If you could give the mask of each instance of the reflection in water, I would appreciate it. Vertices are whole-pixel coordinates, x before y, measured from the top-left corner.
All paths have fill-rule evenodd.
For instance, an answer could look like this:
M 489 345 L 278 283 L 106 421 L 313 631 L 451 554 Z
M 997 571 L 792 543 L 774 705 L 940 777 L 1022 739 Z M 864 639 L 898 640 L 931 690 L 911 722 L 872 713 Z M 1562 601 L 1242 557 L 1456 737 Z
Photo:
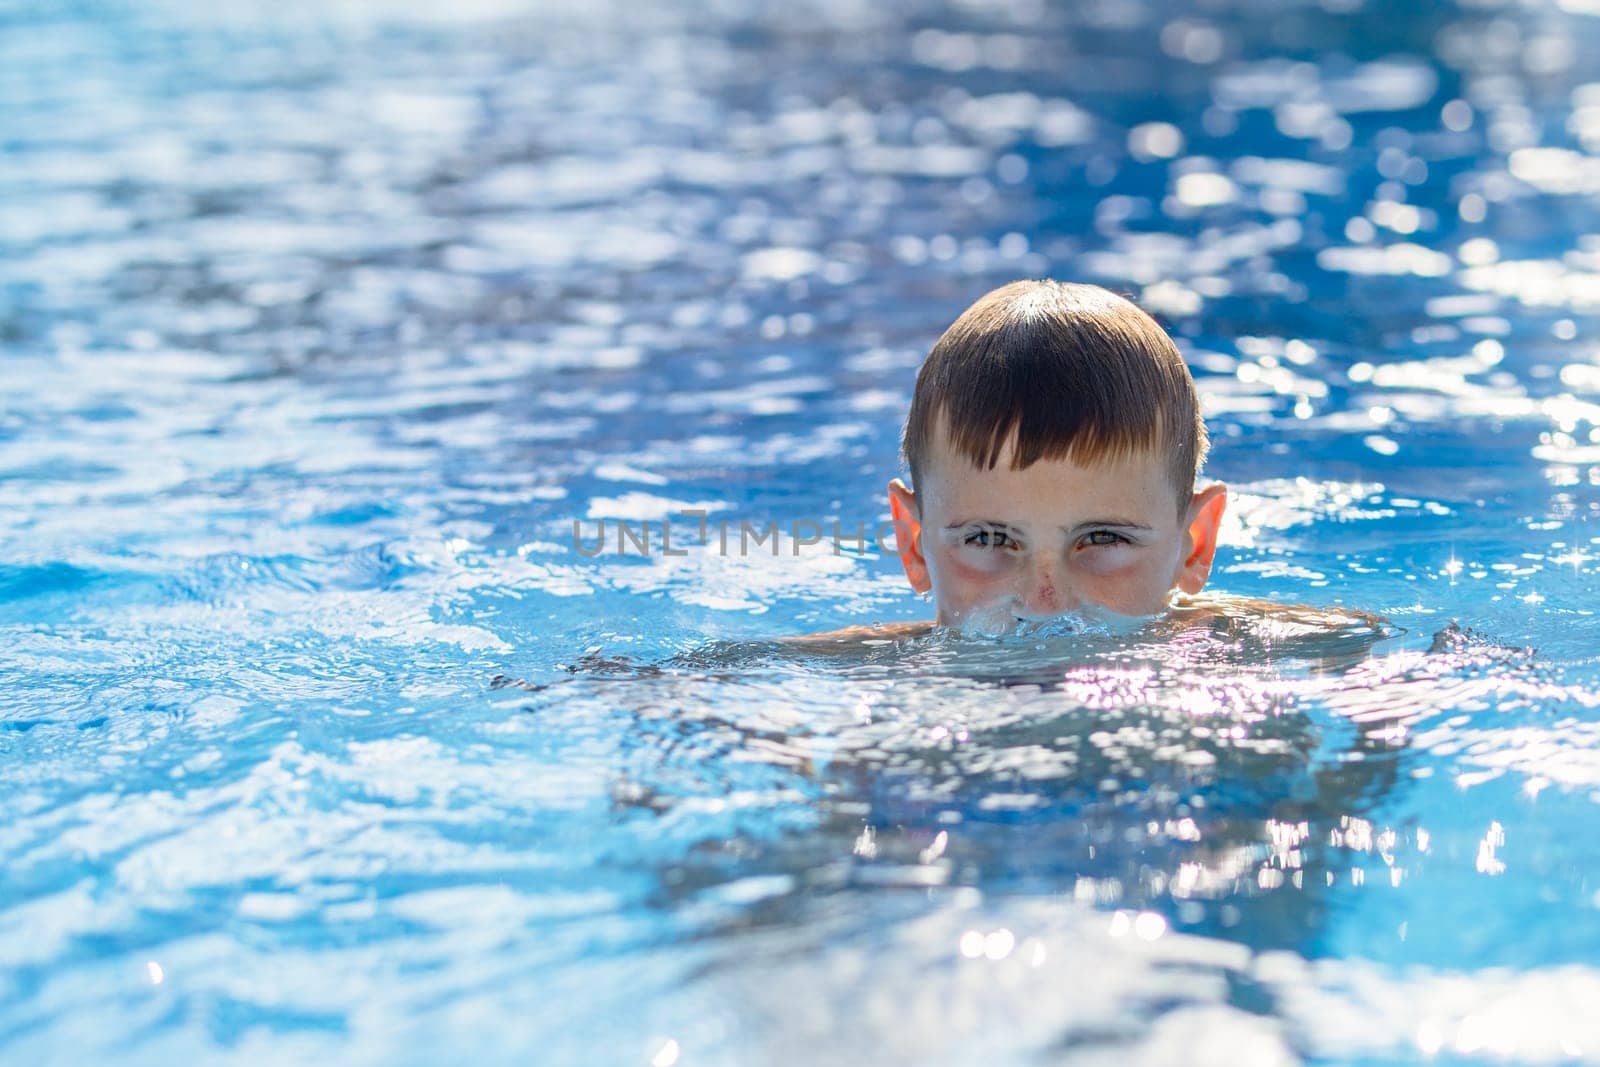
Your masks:
M 1363 656 L 1384 635 L 1362 624 L 1285 636 L 1280 621 L 1234 622 L 1225 627 L 1191 627 L 1172 635 L 1026 637 L 1009 642 L 964 640 L 947 632 L 823 655 L 775 646 L 712 646 L 650 668 L 595 661 L 568 684 L 548 687 L 529 711 L 594 702 L 635 709 L 617 802 L 672 820 L 682 805 L 793 805 L 806 832 L 763 838 L 770 827 L 705 841 L 662 874 L 675 893 L 754 876 L 784 876 L 796 890 L 834 890 L 852 886 L 982 886 L 987 892 L 1060 894 L 1101 907 L 1161 908 L 1177 924 L 1208 931 L 1244 925 L 1237 934 L 1252 944 L 1304 948 L 1320 922 L 1316 893 L 1375 850 L 1392 865 L 1396 834 L 1375 845 L 1368 814 L 1395 781 L 1411 708 L 1380 715 L 1340 715 L 1338 694 L 1362 689 L 1381 704 L 1383 679 Z
M 579 715 L 602 706 L 627 737 L 612 790 L 618 820 L 638 835 L 672 839 L 656 867 L 656 906 L 701 915 L 712 958 L 691 1011 L 740 1020 L 719 1041 L 726 1047 L 782 1059 L 819 1046 L 850 1062 L 865 1048 L 959 1059 L 960 1047 L 1012 1055 L 1101 1045 L 1159 1058 L 1195 1041 L 1219 1055 L 1254 1047 L 1259 1062 L 1295 1062 L 1288 1022 L 1315 1031 L 1314 1044 L 1339 1047 L 1326 1028 L 1299 1017 L 1304 977 L 1270 961 L 1321 957 L 1336 886 L 1400 885 L 1429 848 L 1427 830 L 1377 815 L 1396 806 L 1411 731 L 1437 713 L 1437 698 L 1494 667 L 1502 692 L 1531 666 L 1526 653 L 1495 647 L 1450 626 L 1424 647 L 1396 648 L 1397 633 L 1352 616 L 1314 626 L 1265 615 L 1120 634 L 973 640 L 946 632 L 820 652 L 806 646 L 727 644 L 704 647 L 652 667 L 596 656 L 524 707 L 530 715 Z

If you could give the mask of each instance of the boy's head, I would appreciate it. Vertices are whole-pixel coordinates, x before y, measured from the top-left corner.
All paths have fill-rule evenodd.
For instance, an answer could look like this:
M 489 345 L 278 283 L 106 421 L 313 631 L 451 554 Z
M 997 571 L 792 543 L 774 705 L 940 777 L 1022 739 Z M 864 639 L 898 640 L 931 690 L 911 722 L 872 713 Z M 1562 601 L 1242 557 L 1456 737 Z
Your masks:
M 902 443 L 915 491 L 896 478 L 890 485 L 891 510 L 901 532 L 900 553 L 910 582 L 920 592 L 933 591 L 940 623 L 958 623 L 976 611 L 1019 619 L 1038 618 L 1095 605 L 1126 615 L 1152 615 L 1165 607 L 1172 591 L 1199 592 L 1209 575 L 1226 496 L 1221 484 L 1193 491 L 1208 443 L 1192 378 L 1178 350 L 1156 322 L 1130 302 L 1098 287 L 1045 281 L 1018 281 L 991 291 L 966 310 L 937 342 L 919 373 Z

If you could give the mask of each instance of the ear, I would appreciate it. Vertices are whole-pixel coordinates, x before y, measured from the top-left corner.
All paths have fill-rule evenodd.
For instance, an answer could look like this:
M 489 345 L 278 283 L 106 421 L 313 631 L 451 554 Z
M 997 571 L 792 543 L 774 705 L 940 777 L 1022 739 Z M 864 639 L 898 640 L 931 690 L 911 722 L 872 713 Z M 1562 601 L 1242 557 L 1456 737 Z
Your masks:
M 1226 505 L 1226 486 L 1218 482 L 1194 494 L 1187 514 L 1188 527 L 1185 540 L 1185 549 L 1177 584 L 1182 591 L 1191 595 L 1200 593 L 1209 577 L 1218 543 L 1218 532 Z
M 908 580 L 917 593 L 927 593 L 931 588 L 931 581 L 921 545 L 921 527 L 918 504 L 914 491 L 899 478 L 895 478 L 888 485 L 891 514 L 896 533 L 897 550 Z

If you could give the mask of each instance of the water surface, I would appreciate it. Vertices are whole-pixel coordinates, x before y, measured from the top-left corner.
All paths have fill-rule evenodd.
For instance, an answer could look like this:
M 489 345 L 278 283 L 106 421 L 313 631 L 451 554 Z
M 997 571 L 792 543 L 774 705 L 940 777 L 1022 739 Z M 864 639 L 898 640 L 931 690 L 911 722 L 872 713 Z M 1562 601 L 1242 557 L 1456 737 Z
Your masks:
M 1600 890 L 1593 825 L 1600 781 L 1594 510 L 1599 504 L 1600 24 L 1588 3 L 948 3 L 759 6 L 223 3 L 0 5 L 0 972 L 0 1057 L 21 1062 L 696 1063 L 801 1062 L 1600 1062 Z M 938 635 L 840 658 L 771 643 L 800 631 L 928 614 L 878 551 L 578 553 L 571 529 L 703 508 L 712 520 L 877 524 L 916 367 L 941 328 L 988 287 L 1039 274 L 1108 284 L 1162 316 L 1193 365 L 1215 441 L 1209 472 L 1234 488 L 1214 586 L 1230 593 L 1380 613 L 1386 630 L 1310 635 L 1274 627 L 984 644 Z

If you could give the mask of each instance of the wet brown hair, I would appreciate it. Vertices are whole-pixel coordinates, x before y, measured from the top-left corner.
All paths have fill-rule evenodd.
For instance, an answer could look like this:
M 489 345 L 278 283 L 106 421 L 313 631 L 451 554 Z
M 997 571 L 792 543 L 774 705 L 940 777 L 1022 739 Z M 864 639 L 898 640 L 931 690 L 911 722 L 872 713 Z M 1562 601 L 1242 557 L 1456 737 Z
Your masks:
M 1129 301 L 1098 286 L 1027 279 L 998 287 L 977 300 L 940 336 L 920 370 L 901 443 L 915 489 L 919 488 L 933 434 L 941 424 L 953 451 L 978 467 L 993 469 L 1007 441 L 1013 441 L 1012 468 L 1021 470 L 1041 459 L 1067 458 L 1081 464 L 1124 457 L 1153 447 L 1164 452 L 1181 511 L 1187 505 L 1209 444 L 1192 377 L 1177 348 L 1155 320 Z

